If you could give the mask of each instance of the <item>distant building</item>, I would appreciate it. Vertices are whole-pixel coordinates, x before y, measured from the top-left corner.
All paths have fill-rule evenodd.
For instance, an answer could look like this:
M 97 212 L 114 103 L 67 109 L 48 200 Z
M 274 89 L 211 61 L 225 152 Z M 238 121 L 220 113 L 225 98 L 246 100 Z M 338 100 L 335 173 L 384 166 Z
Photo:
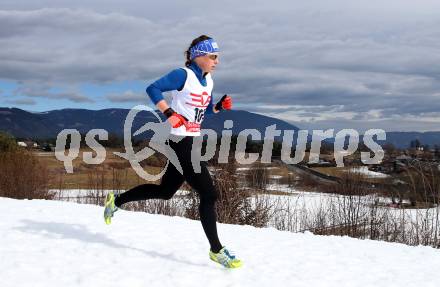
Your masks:
M 17 142 L 18 146 L 28 148 L 37 148 L 38 146 L 38 144 L 32 141 L 21 141 Z

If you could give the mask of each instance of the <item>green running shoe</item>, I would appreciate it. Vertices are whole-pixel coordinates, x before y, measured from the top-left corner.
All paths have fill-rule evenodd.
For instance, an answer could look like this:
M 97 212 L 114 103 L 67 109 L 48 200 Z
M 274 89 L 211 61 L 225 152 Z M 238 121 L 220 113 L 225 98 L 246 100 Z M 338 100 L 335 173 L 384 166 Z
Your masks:
M 224 247 L 217 253 L 215 253 L 211 251 L 209 253 L 210 259 L 222 265 L 226 268 L 238 268 L 242 266 L 242 261 L 239 259 L 235 257 L 235 255 Z
M 105 201 L 104 218 L 107 225 L 111 224 L 111 218 L 112 218 L 114 214 L 118 209 L 115 205 L 114 200 L 115 202 L 115 196 L 113 192 L 111 192 L 107 194 Z

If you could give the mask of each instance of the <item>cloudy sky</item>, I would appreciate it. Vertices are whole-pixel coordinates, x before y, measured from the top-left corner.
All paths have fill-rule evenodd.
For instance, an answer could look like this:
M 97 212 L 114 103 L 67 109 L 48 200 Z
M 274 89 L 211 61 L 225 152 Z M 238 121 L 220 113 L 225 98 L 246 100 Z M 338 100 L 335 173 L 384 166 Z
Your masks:
M 216 39 L 222 51 L 219 65 L 214 75 L 215 82 L 214 99 L 228 93 L 233 97 L 236 108 L 280 118 L 292 123 L 303 129 L 355 128 L 361 131 L 371 128 L 382 128 L 388 131 L 440 131 L 440 1 L 375 0 L 361 1 L 329 0 L 247 1 L 177 1 L 119 1 L 113 0 L 39 1 L 1 0 L 0 5 L 0 106 L 17 107 L 31 111 L 42 111 L 65 108 L 130 108 L 137 104 L 150 104 L 144 90 L 149 83 L 171 70 L 184 64 L 183 53 L 193 38 L 205 33 Z

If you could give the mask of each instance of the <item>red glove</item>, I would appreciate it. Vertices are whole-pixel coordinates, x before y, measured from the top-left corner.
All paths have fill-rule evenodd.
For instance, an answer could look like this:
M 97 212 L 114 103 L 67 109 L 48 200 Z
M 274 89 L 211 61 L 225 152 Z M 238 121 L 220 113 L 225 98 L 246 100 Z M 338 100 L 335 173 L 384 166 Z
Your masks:
M 173 128 L 177 128 L 183 126 L 181 125 L 186 125 L 188 121 L 183 115 L 177 113 L 172 109 L 170 108 L 165 111 L 164 110 L 164 115 L 167 117 L 169 122 Z
M 232 106 L 232 98 L 230 96 L 226 95 L 224 95 L 221 99 L 215 106 L 216 109 L 220 111 L 221 110 L 231 110 Z
M 177 128 L 183 126 L 181 125 L 186 125 L 188 121 L 185 117 L 177 113 L 174 113 L 168 120 L 172 126 L 173 128 Z

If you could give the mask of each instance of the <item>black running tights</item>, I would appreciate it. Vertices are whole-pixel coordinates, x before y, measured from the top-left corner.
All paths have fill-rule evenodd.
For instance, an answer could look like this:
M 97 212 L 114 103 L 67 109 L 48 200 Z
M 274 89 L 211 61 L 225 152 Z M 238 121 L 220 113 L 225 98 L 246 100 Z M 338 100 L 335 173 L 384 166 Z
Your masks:
M 199 194 L 200 198 L 199 212 L 202 225 L 209 242 L 212 251 L 217 253 L 222 247 L 218 237 L 216 223 L 216 214 L 215 205 L 218 195 L 213 183 L 205 162 L 201 162 L 201 173 L 195 173 L 191 161 L 191 153 L 193 138 L 189 136 L 176 143 L 170 140 L 170 146 L 175 152 L 178 158 L 183 171 L 183 176 L 170 162 L 166 171 L 161 180 L 160 185 L 154 184 L 145 184 L 137 186 L 117 196 L 115 200 L 115 205 L 119 207 L 127 202 L 151 199 L 160 199 L 167 200 L 172 198 L 184 181 L 185 181 Z

